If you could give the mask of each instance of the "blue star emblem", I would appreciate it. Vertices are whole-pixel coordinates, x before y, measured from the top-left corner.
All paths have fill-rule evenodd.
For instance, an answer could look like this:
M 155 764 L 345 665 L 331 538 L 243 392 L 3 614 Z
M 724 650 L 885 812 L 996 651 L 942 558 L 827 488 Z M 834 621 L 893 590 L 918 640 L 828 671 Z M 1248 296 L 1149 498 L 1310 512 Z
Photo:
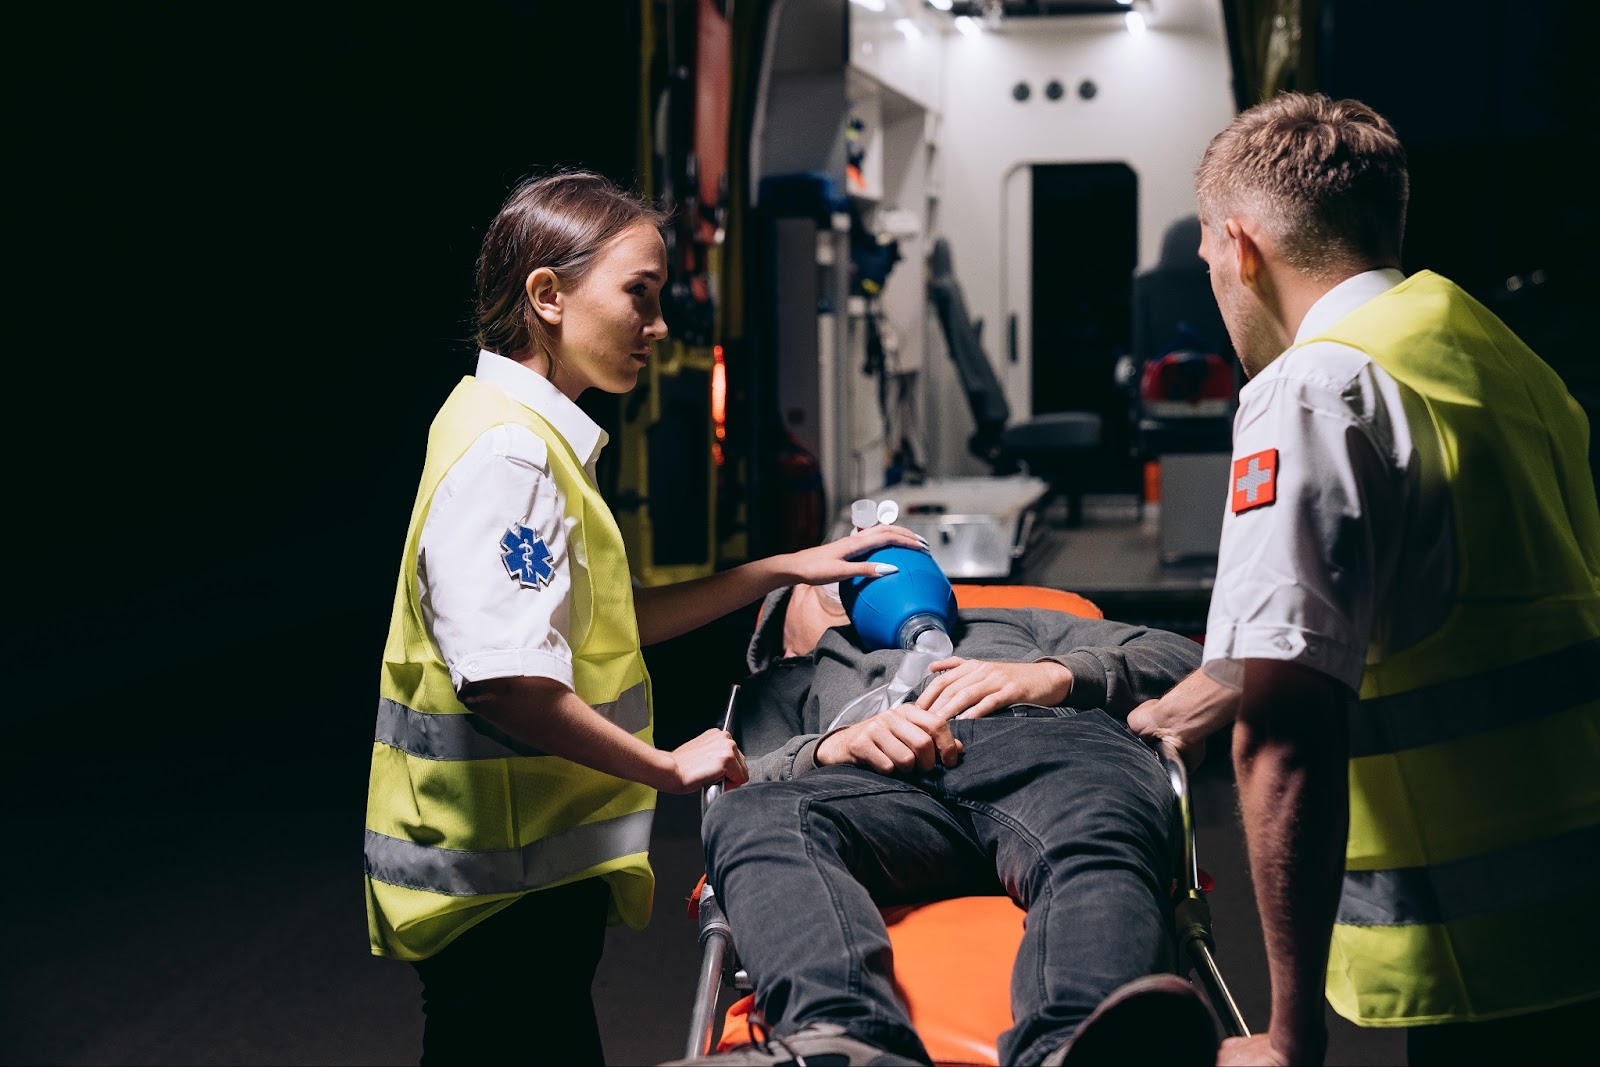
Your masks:
M 525 587 L 540 588 L 547 584 L 554 575 L 553 557 L 545 542 L 532 529 L 520 524 L 513 524 L 499 542 L 503 556 L 503 561 L 510 576 Z

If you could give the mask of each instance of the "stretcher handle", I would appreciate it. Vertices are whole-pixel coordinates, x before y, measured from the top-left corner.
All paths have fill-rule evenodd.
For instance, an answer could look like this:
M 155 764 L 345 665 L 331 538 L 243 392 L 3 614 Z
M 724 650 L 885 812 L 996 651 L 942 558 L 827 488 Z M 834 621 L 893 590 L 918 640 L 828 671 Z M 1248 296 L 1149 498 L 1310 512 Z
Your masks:
M 721 729 L 731 732 L 739 686 L 736 682 L 731 687 L 724 718 Z M 724 782 L 720 780 L 705 787 L 702 793 L 702 816 L 706 809 L 725 789 Z
M 714 1038 L 718 996 L 723 980 L 724 967 L 732 947 L 731 928 L 715 897 L 715 893 L 709 882 L 702 881 L 698 906 L 702 960 L 697 983 L 686 1049 L 686 1058 L 697 1058 L 710 1053 Z
M 716 1010 L 725 967 L 732 950 L 731 928 L 709 883 L 702 876 L 695 914 L 699 922 L 702 957 L 691 1016 L 685 1056 L 692 1059 L 707 1055 L 711 1050 L 716 1028 Z M 720 780 L 707 785 L 702 791 L 702 818 L 709 806 L 725 789 L 724 781 Z M 739 687 L 735 683 L 731 688 L 721 729 L 731 731 Z
M 1176 797 L 1181 830 L 1184 889 L 1175 906 L 1177 927 L 1181 947 L 1188 956 L 1214 1010 L 1229 1037 L 1249 1037 L 1251 1032 L 1216 963 L 1211 929 L 1209 908 L 1202 885 L 1197 857 L 1195 828 L 1186 766 L 1171 741 L 1162 739 L 1157 746 L 1157 751 Z
M 1201 888 L 1200 870 L 1197 858 L 1195 832 L 1186 767 L 1171 740 L 1160 739 L 1157 750 L 1177 802 L 1183 850 L 1182 865 L 1186 892 Z

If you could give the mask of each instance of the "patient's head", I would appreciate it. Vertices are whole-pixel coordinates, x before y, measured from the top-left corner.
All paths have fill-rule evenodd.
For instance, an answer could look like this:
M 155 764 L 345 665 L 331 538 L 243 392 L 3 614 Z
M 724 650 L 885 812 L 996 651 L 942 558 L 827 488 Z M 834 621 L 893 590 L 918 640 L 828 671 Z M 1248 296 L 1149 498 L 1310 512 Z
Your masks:
M 759 610 L 756 626 L 746 653 L 746 664 L 751 671 L 762 670 L 778 659 L 810 654 L 828 628 L 848 625 L 849 619 L 841 604 L 811 585 L 796 585 L 775 590 L 766 597 Z
M 811 653 L 827 629 L 849 623 L 849 618 L 840 602 L 825 594 L 817 586 L 800 585 L 793 587 L 786 602 L 783 626 L 783 655 L 787 657 Z

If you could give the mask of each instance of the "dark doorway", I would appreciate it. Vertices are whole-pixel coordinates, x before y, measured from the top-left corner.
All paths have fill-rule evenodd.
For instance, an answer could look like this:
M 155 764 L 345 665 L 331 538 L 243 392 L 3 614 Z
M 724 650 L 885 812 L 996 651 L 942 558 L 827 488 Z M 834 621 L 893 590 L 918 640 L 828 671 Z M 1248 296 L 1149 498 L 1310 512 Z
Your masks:
M 1138 257 L 1137 175 L 1125 162 L 1042 164 L 1032 166 L 1031 309 L 1033 414 L 1070 410 L 1090 410 L 1102 416 L 1101 453 L 1084 482 L 1088 492 L 1130 492 L 1139 477 L 1131 455 L 1126 401 L 1114 382 L 1115 361 L 1130 347 L 1131 284 Z

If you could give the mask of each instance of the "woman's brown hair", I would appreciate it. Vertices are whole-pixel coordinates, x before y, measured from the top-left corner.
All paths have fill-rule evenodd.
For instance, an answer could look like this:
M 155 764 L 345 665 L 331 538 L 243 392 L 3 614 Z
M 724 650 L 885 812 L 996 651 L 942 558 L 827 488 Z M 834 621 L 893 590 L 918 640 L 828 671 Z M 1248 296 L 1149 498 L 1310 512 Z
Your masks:
M 548 353 L 552 350 L 548 325 L 533 312 L 524 287 L 528 276 L 539 267 L 550 268 L 565 285 L 577 285 L 591 268 L 598 252 L 609 240 L 641 220 L 661 230 L 667 216 L 600 174 L 588 170 L 570 169 L 524 178 L 510 194 L 487 230 L 476 266 L 476 339 L 480 348 L 510 357 L 534 346 Z

